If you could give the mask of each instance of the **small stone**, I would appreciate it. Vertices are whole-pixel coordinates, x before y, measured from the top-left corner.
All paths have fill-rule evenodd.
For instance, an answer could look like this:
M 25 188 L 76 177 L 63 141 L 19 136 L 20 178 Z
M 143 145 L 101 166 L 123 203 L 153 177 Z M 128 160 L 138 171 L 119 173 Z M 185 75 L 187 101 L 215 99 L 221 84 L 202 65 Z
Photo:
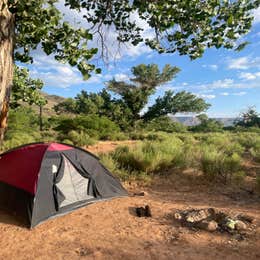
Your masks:
M 208 225 L 208 229 L 207 230 L 211 232 L 216 231 L 218 227 L 218 223 L 215 221 L 213 220 L 209 222 Z
M 198 222 L 202 220 L 206 219 L 210 217 L 212 219 L 215 214 L 215 210 L 212 208 L 207 209 L 195 210 L 194 210 L 190 212 L 186 215 L 186 221 L 191 223 Z
M 242 231 L 247 229 L 247 225 L 242 221 L 241 220 L 237 220 L 235 224 L 235 229 L 239 231 Z
M 217 222 L 213 220 L 209 221 L 203 220 L 205 221 L 201 221 L 200 224 L 199 222 L 197 226 L 201 229 L 211 232 L 212 232 L 216 231 L 218 227 L 218 223 Z
M 237 219 L 242 221 L 245 222 L 253 223 L 254 221 L 254 217 L 250 216 L 246 214 L 239 214 L 237 217 Z
M 235 229 L 236 221 L 232 220 L 233 219 L 228 219 L 225 225 L 231 230 L 234 230 Z
M 174 214 L 174 218 L 177 220 L 182 220 L 182 218 L 183 218 L 181 214 L 177 212 L 177 213 Z

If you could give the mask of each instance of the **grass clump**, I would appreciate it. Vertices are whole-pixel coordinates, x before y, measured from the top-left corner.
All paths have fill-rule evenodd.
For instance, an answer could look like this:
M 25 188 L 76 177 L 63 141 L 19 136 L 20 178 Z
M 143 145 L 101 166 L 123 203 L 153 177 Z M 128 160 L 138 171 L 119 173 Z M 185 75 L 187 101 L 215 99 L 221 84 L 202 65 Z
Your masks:
M 113 152 L 113 158 L 117 163 L 120 168 L 124 169 L 129 172 L 133 172 L 135 171 L 139 172 L 152 173 L 162 170 L 169 167 L 182 167 L 185 163 L 184 161 L 182 145 L 183 144 L 181 140 L 177 138 L 171 138 L 161 142 L 155 141 L 146 141 L 142 143 L 138 144 L 133 147 L 129 147 L 125 146 L 119 147 Z
M 93 145 L 95 142 L 86 132 L 82 131 L 77 132 L 72 130 L 66 135 L 66 139 L 65 137 L 62 142 L 66 142 L 66 143 L 70 144 L 70 142 L 75 145 L 80 146 L 86 146 Z
M 240 173 L 241 167 L 242 159 L 239 154 L 235 153 L 231 154 L 233 155 L 228 155 L 224 153 L 220 150 L 217 150 L 216 147 L 212 146 L 203 147 L 205 148 L 202 150 L 201 159 L 201 169 L 206 178 L 210 180 L 219 180 L 225 183 L 232 180 L 233 175 L 238 173 L 239 171 Z

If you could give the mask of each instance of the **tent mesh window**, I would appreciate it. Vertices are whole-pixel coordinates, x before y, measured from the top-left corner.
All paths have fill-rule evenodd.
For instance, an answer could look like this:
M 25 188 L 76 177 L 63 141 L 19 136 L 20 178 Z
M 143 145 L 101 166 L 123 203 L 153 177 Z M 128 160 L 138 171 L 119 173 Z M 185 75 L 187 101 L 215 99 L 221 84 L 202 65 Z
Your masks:
M 64 173 L 62 178 L 56 185 L 63 194 L 65 198 L 65 200 L 63 200 L 59 206 L 62 207 L 75 203 L 80 201 L 94 198 L 94 197 L 88 194 L 88 191 L 89 179 L 82 176 L 75 168 L 66 157 L 63 156 L 64 164 Z

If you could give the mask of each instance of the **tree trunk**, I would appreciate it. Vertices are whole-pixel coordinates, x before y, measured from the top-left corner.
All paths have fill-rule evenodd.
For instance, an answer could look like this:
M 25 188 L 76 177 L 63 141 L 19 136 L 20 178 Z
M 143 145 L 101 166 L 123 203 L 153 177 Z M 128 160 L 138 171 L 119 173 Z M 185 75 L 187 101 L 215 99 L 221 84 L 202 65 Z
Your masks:
M 14 16 L 9 10 L 7 4 L 8 0 L 0 0 L 0 146 L 3 140 L 5 131 L 7 124 L 7 119 L 9 107 L 9 103 L 11 91 L 13 76 L 13 70 L 14 60 L 13 56 L 14 46 L 14 38 L 15 34 L 14 27 Z
M 39 108 L 39 127 L 41 133 L 43 131 L 43 127 L 42 114 L 42 105 L 40 105 Z

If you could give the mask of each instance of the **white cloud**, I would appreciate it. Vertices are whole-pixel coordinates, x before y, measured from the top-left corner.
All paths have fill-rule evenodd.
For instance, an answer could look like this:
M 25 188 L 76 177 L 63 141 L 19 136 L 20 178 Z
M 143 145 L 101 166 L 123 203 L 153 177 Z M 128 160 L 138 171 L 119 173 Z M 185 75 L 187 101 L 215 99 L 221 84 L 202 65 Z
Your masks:
M 32 69 L 30 71 L 30 75 L 33 77 L 42 79 L 47 86 L 62 88 L 67 88 L 70 86 L 76 85 L 80 84 L 84 82 L 82 76 L 78 71 L 77 69 L 72 67 L 68 65 L 62 64 L 56 61 L 52 57 L 48 56 L 41 55 L 37 55 L 34 59 L 34 65 Z
M 186 86 L 178 85 L 173 88 L 178 89 L 178 88 L 186 90 L 198 92 L 202 94 L 211 94 L 214 90 L 219 89 L 223 89 L 223 92 L 219 95 L 225 96 L 232 95 L 229 91 L 225 91 L 229 89 L 232 90 L 240 90 L 247 89 L 260 88 L 260 77 L 259 72 L 258 72 L 254 74 L 258 76 L 255 80 L 245 81 L 247 80 L 236 80 L 229 78 L 218 80 L 212 81 L 214 82 L 204 83 L 199 82 L 192 84 L 190 84 Z
M 233 93 L 233 95 L 238 96 L 242 96 L 247 94 L 247 92 L 243 91 L 241 92 Z
M 218 65 L 214 64 L 208 66 L 210 67 L 210 68 L 215 71 L 218 70 Z
M 260 23 L 260 7 L 258 8 L 257 9 L 253 11 L 254 21 L 255 24 Z
M 252 58 L 248 56 L 244 56 L 246 57 L 242 57 L 235 59 L 230 59 L 228 62 L 228 68 L 231 69 L 237 69 L 246 70 L 252 68 L 260 68 L 260 57 Z
M 213 81 L 212 83 L 207 86 L 210 87 L 212 89 L 224 88 L 228 88 L 232 87 L 232 86 L 234 82 L 234 80 L 229 78 L 225 78 L 227 79 Z
M 197 96 L 203 98 L 208 99 L 212 99 L 216 98 L 216 95 L 210 94 L 197 94 Z
M 217 71 L 219 67 L 217 66 L 219 65 L 213 64 L 207 65 L 205 64 L 201 66 L 204 68 L 209 68 L 210 70 Z
M 227 92 L 223 92 L 221 93 L 220 94 L 220 95 L 225 96 L 229 96 L 229 93 Z
M 121 73 L 117 73 L 119 74 L 115 74 L 114 77 L 116 81 L 128 81 L 129 80 L 129 76 L 128 75 Z
M 260 72 L 250 73 L 252 72 L 242 72 L 241 74 L 240 72 L 239 78 L 245 80 L 254 80 L 258 78 L 259 76 L 260 78 Z

